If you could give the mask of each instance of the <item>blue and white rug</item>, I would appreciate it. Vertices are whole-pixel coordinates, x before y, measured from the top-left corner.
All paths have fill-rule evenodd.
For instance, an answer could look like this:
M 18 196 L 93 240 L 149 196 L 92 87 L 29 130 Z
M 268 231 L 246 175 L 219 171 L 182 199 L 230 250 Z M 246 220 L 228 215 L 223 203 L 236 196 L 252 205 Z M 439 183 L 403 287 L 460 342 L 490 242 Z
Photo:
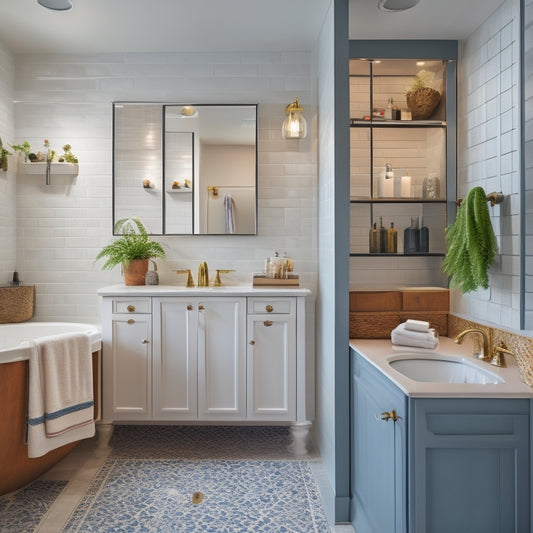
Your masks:
M 66 485 L 69 481 L 44 481 L 38 480 L 17 491 L 9 493 L 0 497 L 0 531 L 3 533 L 32 533 Z
M 147 532 L 170 533 L 278 533 L 324 533 L 329 531 L 316 485 L 307 461 L 247 460 L 203 460 L 131 459 L 109 456 L 63 530 L 67 532 Z M 194 503 L 196 493 L 200 493 L 200 503 Z

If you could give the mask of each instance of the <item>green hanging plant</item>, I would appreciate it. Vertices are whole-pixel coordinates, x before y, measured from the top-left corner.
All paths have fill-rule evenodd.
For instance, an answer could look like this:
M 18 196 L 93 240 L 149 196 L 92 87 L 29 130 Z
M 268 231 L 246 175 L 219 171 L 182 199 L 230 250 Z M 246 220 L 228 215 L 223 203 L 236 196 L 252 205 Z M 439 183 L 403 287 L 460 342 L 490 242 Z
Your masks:
M 18 145 L 11 145 L 11 147 L 15 152 L 19 152 L 24 158 L 25 163 L 28 159 L 28 157 L 31 152 L 31 147 L 29 143 L 30 142 L 24 141 L 22 144 Z
M 0 170 L 5 171 L 9 170 L 8 169 L 8 161 L 7 156 L 12 154 L 8 151 L 8 150 L 4 148 L 2 142 L 1 137 L 0 140 Z
M 443 262 L 443 271 L 450 276 L 450 286 L 460 288 L 463 294 L 473 291 L 480 287 L 486 290 L 489 285 L 488 270 L 493 262 L 497 249 L 497 243 L 493 230 L 484 189 L 480 187 L 475 187 L 468 194 L 459 207 L 455 222 L 446 228 L 447 253 Z

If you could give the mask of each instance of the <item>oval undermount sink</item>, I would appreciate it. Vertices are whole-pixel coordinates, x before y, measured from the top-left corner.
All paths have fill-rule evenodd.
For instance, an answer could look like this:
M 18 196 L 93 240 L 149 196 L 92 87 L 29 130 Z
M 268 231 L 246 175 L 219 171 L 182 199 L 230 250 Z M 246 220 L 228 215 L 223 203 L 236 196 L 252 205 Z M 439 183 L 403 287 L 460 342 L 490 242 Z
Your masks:
M 415 381 L 424 382 L 447 383 L 493 384 L 504 383 L 502 378 L 489 370 L 486 370 L 464 360 L 453 360 L 440 357 L 424 357 L 408 355 L 400 358 L 396 358 L 388 363 L 392 368 L 407 377 Z

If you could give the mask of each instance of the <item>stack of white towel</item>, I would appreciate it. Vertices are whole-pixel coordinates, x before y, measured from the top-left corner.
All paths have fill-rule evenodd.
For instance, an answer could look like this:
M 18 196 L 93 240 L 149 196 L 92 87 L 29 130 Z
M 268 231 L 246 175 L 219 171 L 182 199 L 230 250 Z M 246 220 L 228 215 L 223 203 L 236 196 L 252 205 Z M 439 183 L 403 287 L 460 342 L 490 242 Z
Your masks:
M 414 320 L 409 319 L 395 328 L 391 333 L 392 344 L 397 345 L 421 348 L 430 349 L 434 349 L 438 346 L 439 341 L 434 329 L 429 327 L 429 323 L 424 321 Z

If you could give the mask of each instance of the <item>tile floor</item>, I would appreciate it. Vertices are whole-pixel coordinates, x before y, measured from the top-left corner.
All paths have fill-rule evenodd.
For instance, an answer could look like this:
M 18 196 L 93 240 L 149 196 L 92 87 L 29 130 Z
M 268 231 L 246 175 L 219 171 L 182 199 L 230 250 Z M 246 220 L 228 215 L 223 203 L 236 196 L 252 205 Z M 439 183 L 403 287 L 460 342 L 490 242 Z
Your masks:
M 58 533 L 66 523 L 70 515 L 86 491 L 91 481 L 111 451 L 108 443 L 111 432 L 111 427 L 105 426 L 99 426 L 98 435 L 95 439 L 91 439 L 83 442 L 68 456 L 40 478 L 47 480 L 66 480 L 70 481 L 59 497 L 52 506 L 35 531 L 41 533 Z M 312 452 L 309 458 L 313 473 L 319 486 L 325 481 L 325 473 L 318 455 Z M 331 533 L 355 533 L 351 525 L 338 525 L 331 528 Z

